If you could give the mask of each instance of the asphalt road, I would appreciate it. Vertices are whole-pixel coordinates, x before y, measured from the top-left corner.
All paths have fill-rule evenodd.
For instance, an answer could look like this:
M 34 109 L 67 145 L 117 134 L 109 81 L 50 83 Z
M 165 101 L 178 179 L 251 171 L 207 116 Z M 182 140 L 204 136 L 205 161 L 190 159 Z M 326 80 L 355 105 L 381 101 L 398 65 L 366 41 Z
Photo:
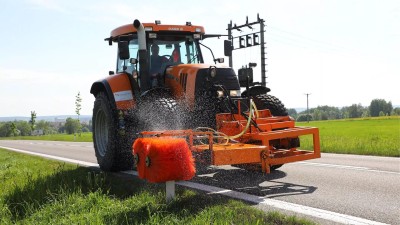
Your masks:
M 332 154 L 322 154 L 322 158 L 285 165 L 270 175 L 256 173 L 230 167 L 222 167 L 210 168 L 191 180 L 195 182 L 215 186 L 266 198 L 275 199 L 352 216 L 363 218 L 373 221 L 391 224 L 400 224 L 400 158 L 363 156 Z M 89 162 L 97 163 L 92 143 L 44 141 L 18 141 L 0 140 L 0 147 L 8 147 Z

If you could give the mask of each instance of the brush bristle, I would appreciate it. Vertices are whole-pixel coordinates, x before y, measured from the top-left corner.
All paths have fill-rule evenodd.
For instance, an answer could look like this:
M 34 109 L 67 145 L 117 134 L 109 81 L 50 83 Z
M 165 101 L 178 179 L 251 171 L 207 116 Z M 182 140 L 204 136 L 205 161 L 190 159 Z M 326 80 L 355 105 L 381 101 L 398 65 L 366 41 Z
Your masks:
M 195 175 L 195 164 L 189 147 L 185 139 L 181 138 L 142 138 L 141 140 L 137 140 L 134 145 L 134 152 L 139 155 L 138 172 L 140 177 L 146 179 L 150 182 L 157 183 L 175 180 L 190 180 Z M 146 166 L 142 155 L 144 155 L 150 159 L 150 165 Z

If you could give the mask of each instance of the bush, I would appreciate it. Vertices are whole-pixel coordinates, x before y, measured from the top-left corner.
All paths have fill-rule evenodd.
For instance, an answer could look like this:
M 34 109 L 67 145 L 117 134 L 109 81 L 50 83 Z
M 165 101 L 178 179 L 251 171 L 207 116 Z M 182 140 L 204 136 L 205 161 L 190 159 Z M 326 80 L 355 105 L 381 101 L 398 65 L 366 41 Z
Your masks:
M 300 114 L 297 118 L 298 123 L 299 122 L 310 121 L 312 121 L 312 116 L 309 114 Z M 308 116 L 308 120 L 307 119 Z

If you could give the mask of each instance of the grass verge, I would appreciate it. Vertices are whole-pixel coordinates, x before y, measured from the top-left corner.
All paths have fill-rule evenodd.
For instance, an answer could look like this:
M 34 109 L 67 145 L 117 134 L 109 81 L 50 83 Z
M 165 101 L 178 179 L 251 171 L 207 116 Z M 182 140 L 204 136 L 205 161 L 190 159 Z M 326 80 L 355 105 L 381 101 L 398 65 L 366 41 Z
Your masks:
M 177 198 L 169 204 L 165 204 L 164 186 L 160 184 L 150 184 L 137 179 L 123 179 L 119 174 L 105 173 L 64 163 L 12 152 L 0 148 L 0 201 L 0 224 L 313 224 L 312 222 L 275 212 L 267 213 L 260 211 L 245 204 L 219 195 L 208 195 L 177 187 Z
M 321 152 L 367 155 L 383 156 L 400 157 L 400 116 L 396 117 L 384 117 L 347 120 L 323 121 L 315 121 L 308 123 L 297 123 L 297 126 L 313 126 L 319 128 L 320 136 Z M 311 136 L 305 136 L 301 138 L 301 144 L 303 149 L 312 149 L 312 140 Z

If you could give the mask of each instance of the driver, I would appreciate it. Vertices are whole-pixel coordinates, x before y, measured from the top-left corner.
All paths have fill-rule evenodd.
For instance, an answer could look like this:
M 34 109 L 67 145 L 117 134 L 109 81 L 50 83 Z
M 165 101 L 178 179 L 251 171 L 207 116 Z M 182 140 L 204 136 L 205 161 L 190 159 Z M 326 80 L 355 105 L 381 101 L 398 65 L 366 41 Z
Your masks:
M 164 63 L 168 62 L 168 58 L 167 58 L 164 56 L 160 56 L 159 53 L 159 47 L 157 44 L 153 44 L 151 47 L 151 54 L 152 52 L 150 59 L 150 72 L 152 83 L 156 81 L 157 75 L 160 71 L 159 71 L 163 63 Z M 153 84 L 152 86 L 154 86 Z

